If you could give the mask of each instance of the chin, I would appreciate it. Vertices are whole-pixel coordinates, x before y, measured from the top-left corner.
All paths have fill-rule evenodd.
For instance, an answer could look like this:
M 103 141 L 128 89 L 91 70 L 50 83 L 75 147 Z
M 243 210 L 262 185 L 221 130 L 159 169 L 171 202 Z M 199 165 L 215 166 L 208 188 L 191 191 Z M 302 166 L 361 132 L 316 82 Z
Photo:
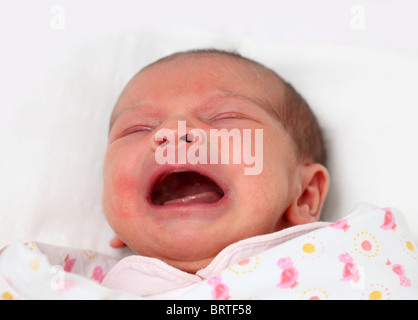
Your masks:
M 186 234 L 179 237 L 175 235 L 171 236 L 168 232 L 164 238 L 150 239 L 152 243 L 147 245 L 140 239 L 138 239 L 129 246 L 140 255 L 158 259 L 178 269 L 188 272 L 195 272 L 207 266 L 217 255 L 221 251 L 230 244 L 219 237 L 217 242 L 213 236 L 207 233 L 203 234 L 200 229 L 195 232 L 189 232 Z M 139 247 L 135 246 L 137 240 Z

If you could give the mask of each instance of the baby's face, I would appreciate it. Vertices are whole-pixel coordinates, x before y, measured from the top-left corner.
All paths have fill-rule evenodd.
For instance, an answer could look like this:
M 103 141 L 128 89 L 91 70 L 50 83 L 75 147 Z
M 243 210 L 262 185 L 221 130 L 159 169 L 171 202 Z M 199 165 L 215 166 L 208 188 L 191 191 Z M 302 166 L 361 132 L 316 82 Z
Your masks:
M 220 56 L 204 56 L 193 58 L 181 57 L 155 64 L 135 76 L 122 94 L 112 116 L 113 122 L 105 159 L 103 203 L 106 217 L 117 235 L 130 247 L 141 255 L 158 258 L 177 268 L 190 272 L 194 272 L 204 267 L 225 247 L 235 242 L 252 236 L 274 232 L 289 226 L 285 213 L 298 193 L 298 167 L 294 144 L 289 136 L 275 116 L 271 106 L 282 101 L 282 87 L 277 79 L 269 79 L 259 70 L 251 70 L 238 60 Z M 210 143 L 211 129 L 218 131 L 222 128 L 229 132 L 233 129 L 242 136 L 245 129 L 251 133 L 251 148 L 253 157 L 257 143 L 262 143 L 262 153 L 257 161 L 262 160 L 262 170 L 252 175 L 244 173 L 250 166 L 243 160 L 233 163 L 233 145 L 231 139 L 229 164 L 214 163 L 209 157 L 214 150 L 215 143 Z M 188 150 L 197 144 L 199 139 L 189 142 L 179 139 L 179 121 L 185 121 L 187 130 L 198 129 L 206 133 L 207 141 L 200 141 L 207 146 L 207 163 L 159 164 L 155 155 L 163 149 L 167 154 L 171 145 L 180 157 L 180 143 Z M 157 140 L 156 136 L 162 129 L 167 129 L 174 134 L 170 138 Z M 256 129 L 262 129 L 262 141 L 256 141 Z M 217 149 L 220 160 L 223 144 L 219 140 Z

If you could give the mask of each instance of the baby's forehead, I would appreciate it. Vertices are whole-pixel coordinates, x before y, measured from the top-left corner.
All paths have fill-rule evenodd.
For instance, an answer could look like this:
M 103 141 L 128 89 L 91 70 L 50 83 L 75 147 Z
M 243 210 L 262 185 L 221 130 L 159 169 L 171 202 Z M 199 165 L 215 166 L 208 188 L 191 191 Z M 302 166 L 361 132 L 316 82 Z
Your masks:
M 268 111 L 271 111 L 272 115 L 277 115 L 277 108 L 283 103 L 284 93 L 284 81 L 271 70 L 256 62 L 244 58 L 232 56 L 225 54 L 180 54 L 160 60 L 144 68 L 133 77 L 124 90 L 112 114 L 111 125 L 114 123 L 119 113 L 128 107 L 133 101 L 141 96 L 140 92 L 146 91 L 146 88 L 151 82 L 159 84 L 161 92 L 166 93 L 164 85 L 168 83 L 172 78 L 179 82 L 183 79 L 192 82 L 199 82 L 204 86 L 206 81 L 208 86 L 213 85 L 218 85 L 233 94 L 241 94 L 255 100 Z M 187 88 L 194 88 L 196 87 L 191 86 Z
M 169 70 L 174 71 L 168 67 L 171 65 L 177 66 L 174 72 L 181 73 L 186 77 L 191 76 L 190 69 L 196 70 L 199 78 L 206 79 L 210 78 L 210 75 L 220 75 L 219 83 L 226 79 L 239 85 L 244 83 L 261 91 L 270 91 L 283 94 L 285 83 L 274 71 L 257 62 L 238 55 L 227 53 L 218 53 L 192 52 L 176 54 L 157 61 L 145 67 L 133 77 L 132 82 L 139 77 L 146 77 L 151 75 L 155 77 L 170 78 Z M 233 78 L 228 77 L 232 74 Z

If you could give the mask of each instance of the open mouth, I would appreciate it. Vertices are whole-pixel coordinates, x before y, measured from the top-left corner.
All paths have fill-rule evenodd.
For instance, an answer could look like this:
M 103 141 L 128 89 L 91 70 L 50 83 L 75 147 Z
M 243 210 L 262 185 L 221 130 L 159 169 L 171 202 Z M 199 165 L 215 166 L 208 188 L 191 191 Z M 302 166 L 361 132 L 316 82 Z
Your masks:
M 162 206 L 178 204 L 186 205 L 189 204 L 208 204 L 218 202 L 224 195 L 223 190 L 210 178 L 196 172 L 188 171 L 183 172 L 174 172 L 165 174 L 157 180 L 152 190 L 151 201 L 153 204 Z

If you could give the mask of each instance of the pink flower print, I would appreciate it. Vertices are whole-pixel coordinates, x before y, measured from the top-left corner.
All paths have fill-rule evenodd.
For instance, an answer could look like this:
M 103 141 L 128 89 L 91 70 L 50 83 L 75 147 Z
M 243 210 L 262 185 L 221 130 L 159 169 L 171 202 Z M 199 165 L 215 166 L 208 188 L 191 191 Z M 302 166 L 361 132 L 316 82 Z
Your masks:
M 338 229 L 344 230 L 345 233 L 350 227 L 347 220 L 345 219 L 338 221 L 335 223 L 328 226 Z
M 343 269 L 343 273 L 341 281 L 351 281 L 358 282 L 360 279 L 359 271 L 351 256 L 347 253 L 345 253 L 338 256 L 339 260 L 345 264 Z
M 281 274 L 281 279 L 277 286 L 278 287 L 282 289 L 288 288 L 292 288 L 296 287 L 298 283 L 297 282 L 299 274 L 298 270 L 294 267 L 292 260 L 288 257 L 287 258 L 283 258 L 278 260 L 277 262 L 277 266 L 283 270 Z
M 65 264 L 64 267 L 64 271 L 69 272 L 71 272 L 74 265 L 76 261 L 76 259 L 69 259 L 69 254 L 67 254 L 66 258 L 64 260 Z
M 229 287 L 225 284 L 223 284 L 220 276 L 217 276 L 213 277 L 208 280 L 208 284 L 214 287 L 212 291 L 212 298 L 215 300 L 225 300 L 229 298 Z
M 392 271 L 400 277 L 400 284 L 401 286 L 410 287 L 411 285 L 410 281 L 405 275 L 405 271 L 403 266 L 399 264 L 393 265 L 392 270 Z
M 385 208 L 381 209 L 385 211 L 384 222 L 384 223 L 379 227 L 385 230 L 395 230 L 396 227 L 395 218 L 393 214 L 390 210 L 389 208 Z
M 95 280 L 100 283 L 102 282 L 105 276 L 105 274 L 101 266 L 96 266 L 90 279 Z

